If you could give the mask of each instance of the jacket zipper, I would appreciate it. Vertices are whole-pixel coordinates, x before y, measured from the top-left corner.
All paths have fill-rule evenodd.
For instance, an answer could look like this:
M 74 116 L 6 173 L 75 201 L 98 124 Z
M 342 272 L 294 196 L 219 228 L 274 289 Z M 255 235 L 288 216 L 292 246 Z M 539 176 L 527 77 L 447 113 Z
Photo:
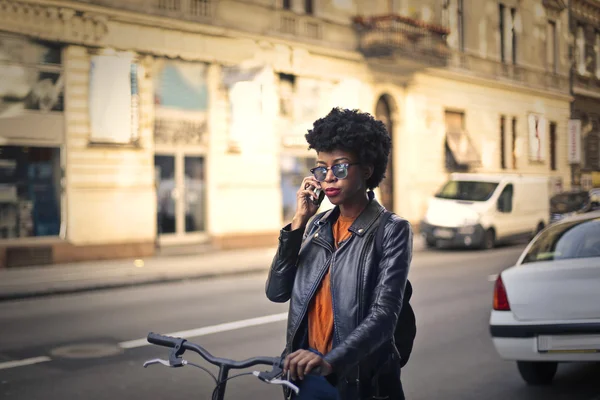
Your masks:
M 340 250 L 351 240 L 353 236 L 343 241 L 339 246 L 333 253 L 330 268 L 330 283 L 332 302 L 332 307 L 334 324 L 334 334 L 337 342 L 339 345 L 340 340 L 338 331 L 335 328 L 337 326 L 336 321 L 336 315 L 335 298 L 333 295 L 333 287 L 334 289 L 333 280 L 333 268 L 336 254 Z
M 295 339 L 296 334 L 300 324 L 302 323 L 310 302 L 310 300 L 304 303 L 304 305 L 301 313 L 298 319 L 298 321 L 295 325 L 291 336 L 288 345 L 288 354 L 291 353 L 291 348 Z M 324 276 L 327 270 L 330 266 L 332 261 L 333 255 L 331 259 L 330 257 L 325 264 L 326 268 L 322 268 L 322 269 L 319 275 L 319 278 L 311 288 L 308 298 L 312 299 L 317 288 L 321 283 Z M 315 243 L 319 243 L 321 244 L 332 253 L 333 253 L 331 247 L 327 242 L 316 240 Z

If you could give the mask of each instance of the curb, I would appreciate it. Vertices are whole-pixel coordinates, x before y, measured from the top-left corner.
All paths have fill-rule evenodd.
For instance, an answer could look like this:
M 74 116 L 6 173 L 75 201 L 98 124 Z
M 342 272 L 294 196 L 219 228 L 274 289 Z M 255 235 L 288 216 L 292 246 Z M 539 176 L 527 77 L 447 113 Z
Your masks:
M 213 271 L 174 277 L 167 277 L 161 276 L 151 277 L 130 282 L 101 283 L 93 284 L 87 284 L 79 286 L 59 288 L 53 288 L 19 292 L 0 294 L 0 302 L 4 302 L 37 298 L 61 295 L 76 294 L 86 292 L 90 292 L 114 289 L 135 287 L 148 286 L 155 284 L 173 283 L 187 281 L 213 279 L 221 277 L 250 275 L 262 272 L 266 272 L 270 268 L 263 266 L 257 267 L 252 267 L 239 270 L 219 272 Z
M 270 266 L 262 264 L 259 266 L 253 266 L 237 270 L 223 271 L 207 271 L 176 276 L 157 275 L 145 278 L 141 277 L 131 281 L 110 282 L 73 284 L 71 287 L 62 287 L 17 291 L 10 293 L 0 293 L 0 303 L 5 302 L 48 297 L 53 296 L 74 294 L 114 289 L 148 286 L 155 284 L 173 283 L 187 281 L 213 279 L 221 277 L 228 277 L 250 275 L 268 271 Z M 413 253 L 419 253 L 424 251 L 423 246 L 413 246 Z

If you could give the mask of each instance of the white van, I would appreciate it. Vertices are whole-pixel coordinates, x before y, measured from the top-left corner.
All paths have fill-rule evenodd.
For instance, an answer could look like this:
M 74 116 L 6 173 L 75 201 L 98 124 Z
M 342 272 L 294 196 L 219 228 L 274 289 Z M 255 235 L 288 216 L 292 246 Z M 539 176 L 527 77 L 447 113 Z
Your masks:
M 485 249 L 493 248 L 496 243 L 525 237 L 530 238 L 549 224 L 550 213 L 549 206 L 549 179 L 545 177 L 537 177 L 517 175 L 492 175 L 458 173 L 452 174 L 450 178 L 430 201 L 426 215 L 421 223 L 420 231 L 429 247 L 455 246 L 479 247 Z

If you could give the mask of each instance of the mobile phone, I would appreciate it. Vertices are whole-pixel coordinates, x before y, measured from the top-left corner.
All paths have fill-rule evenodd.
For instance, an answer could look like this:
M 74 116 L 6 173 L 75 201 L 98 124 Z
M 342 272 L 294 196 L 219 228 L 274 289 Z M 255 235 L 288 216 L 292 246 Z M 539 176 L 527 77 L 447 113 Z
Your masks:
M 319 198 L 315 199 L 313 198 L 312 200 L 313 204 L 319 206 L 322 202 L 324 200 L 325 194 L 324 190 L 321 188 L 315 188 L 314 192 L 317 196 Z

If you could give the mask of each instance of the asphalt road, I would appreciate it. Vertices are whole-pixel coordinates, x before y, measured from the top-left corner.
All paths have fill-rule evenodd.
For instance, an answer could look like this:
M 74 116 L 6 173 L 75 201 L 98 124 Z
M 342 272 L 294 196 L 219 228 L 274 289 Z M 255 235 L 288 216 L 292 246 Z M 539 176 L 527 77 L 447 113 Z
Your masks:
M 194 367 L 171 369 L 160 366 L 142 367 L 144 360 L 168 356 L 166 349 L 145 345 L 143 340 L 149 331 L 169 333 L 191 330 L 192 339 L 217 356 L 240 359 L 258 355 L 278 356 L 284 345 L 285 313 L 287 305 L 272 304 L 264 296 L 264 275 L 248 276 L 139 287 L 2 303 L 0 307 L 0 399 L 187 399 L 210 399 L 212 388 L 210 377 Z M 488 327 L 494 275 L 515 262 L 523 246 L 501 248 L 489 252 L 469 251 L 430 251 L 415 254 L 410 277 L 414 287 L 413 305 L 418 319 L 418 334 L 412 358 L 403 371 L 403 381 L 408 399 L 503 399 L 585 400 L 600 399 L 600 365 L 561 365 L 553 387 L 529 388 L 522 381 L 513 363 L 500 360 L 492 347 Z M 229 381 L 227 399 L 281 399 L 281 389 L 263 384 L 250 375 Z M 203 363 L 199 356 L 190 356 L 188 360 Z M 270 320 L 247 320 L 271 315 Z

